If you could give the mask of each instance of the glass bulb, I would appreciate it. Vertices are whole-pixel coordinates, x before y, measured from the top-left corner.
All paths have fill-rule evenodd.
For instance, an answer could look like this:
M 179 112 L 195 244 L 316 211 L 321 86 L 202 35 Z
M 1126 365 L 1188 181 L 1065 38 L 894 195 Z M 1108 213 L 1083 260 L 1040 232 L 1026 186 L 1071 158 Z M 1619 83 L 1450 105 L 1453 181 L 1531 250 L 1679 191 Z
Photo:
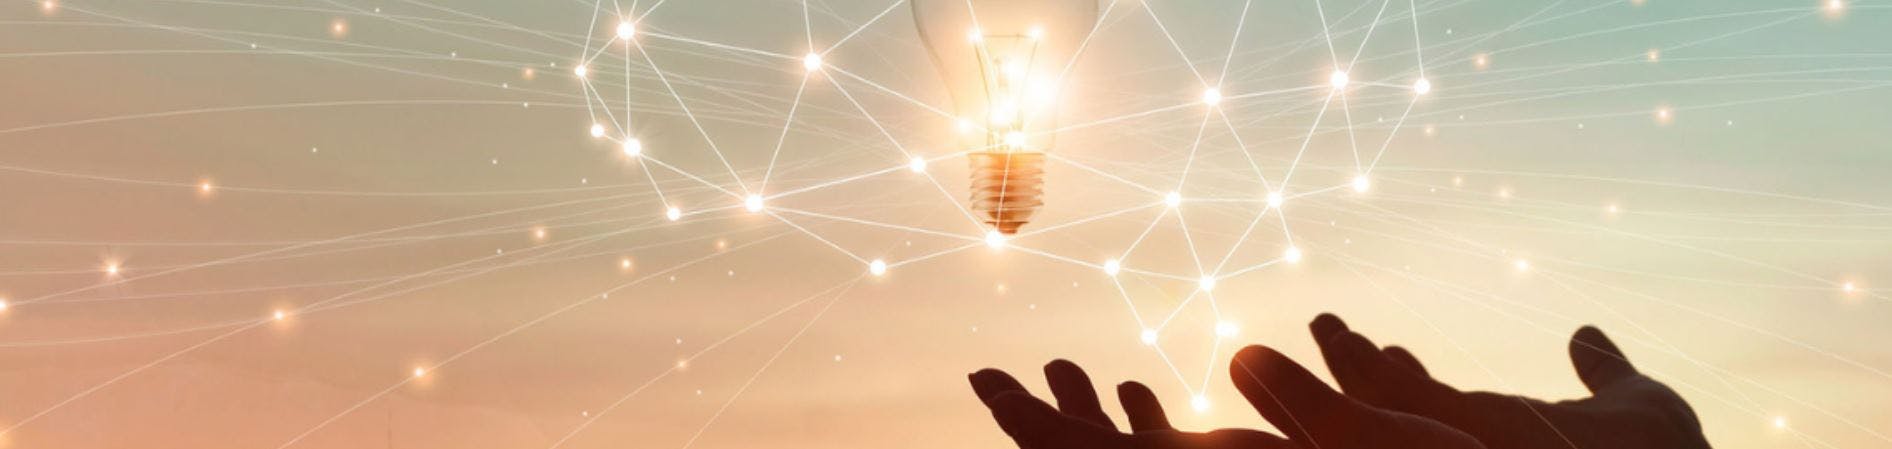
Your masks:
M 959 126 L 959 146 L 968 153 L 972 171 L 972 209 L 984 215 L 986 223 L 1002 234 L 1014 234 L 1042 205 L 1044 152 L 1052 149 L 1057 122 L 1058 90 L 1087 34 L 1099 19 L 1096 0 L 914 0 L 910 1 L 919 32 L 953 100 Z

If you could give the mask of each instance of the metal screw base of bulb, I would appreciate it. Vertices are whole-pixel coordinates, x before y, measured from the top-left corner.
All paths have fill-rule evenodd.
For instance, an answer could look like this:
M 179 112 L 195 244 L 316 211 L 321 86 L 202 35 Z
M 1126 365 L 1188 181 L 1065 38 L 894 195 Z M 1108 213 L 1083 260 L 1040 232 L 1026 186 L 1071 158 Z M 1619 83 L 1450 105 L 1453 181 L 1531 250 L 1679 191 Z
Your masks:
M 1041 153 L 975 152 L 968 155 L 971 168 L 971 209 L 979 214 L 985 223 L 1004 235 L 1014 235 L 1021 226 L 1026 225 L 1042 204 L 1045 155 Z

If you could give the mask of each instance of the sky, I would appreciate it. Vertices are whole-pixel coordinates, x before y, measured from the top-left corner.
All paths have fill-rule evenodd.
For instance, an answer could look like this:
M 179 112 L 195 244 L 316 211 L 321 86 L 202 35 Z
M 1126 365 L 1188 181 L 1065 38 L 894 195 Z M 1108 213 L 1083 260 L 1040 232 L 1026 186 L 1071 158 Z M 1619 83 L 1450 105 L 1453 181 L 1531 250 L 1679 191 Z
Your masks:
M 1502 0 L 1102 1 L 1089 29 L 1045 29 L 1086 42 L 1033 129 L 1049 137 L 1043 206 L 1018 235 L 993 239 L 968 207 L 970 167 L 949 93 L 904 0 L 0 1 L 0 447 L 190 448 L 1009 447 L 963 379 L 984 366 L 1009 370 L 1042 393 L 1037 367 L 1057 357 L 1080 362 L 1101 385 L 1136 379 L 1152 386 L 1181 428 L 1268 427 L 1228 383 L 1227 358 L 1245 344 L 1270 344 L 1325 376 L 1305 323 L 1333 311 L 1376 342 L 1410 347 L 1437 377 L 1456 386 L 1560 400 L 1584 396 L 1563 348 L 1584 323 L 1604 328 L 1642 370 L 1674 387 L 1699 413 L 1710 442 L 1719 448 L 1882 447 L 1892 443 L 1891 262 L 1892 148 L 1881 138 L 1892 98 L 1892 4 L 1876 1 Z

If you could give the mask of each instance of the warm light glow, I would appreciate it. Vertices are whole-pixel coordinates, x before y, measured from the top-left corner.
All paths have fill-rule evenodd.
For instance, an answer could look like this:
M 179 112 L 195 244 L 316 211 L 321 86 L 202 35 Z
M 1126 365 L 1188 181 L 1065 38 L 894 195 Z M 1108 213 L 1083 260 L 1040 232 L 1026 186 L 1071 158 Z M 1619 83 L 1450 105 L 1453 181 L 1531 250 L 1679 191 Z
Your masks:
M 628 257 L 620 258 L 619 264 L 619 268 L 622 270 L 629 271 L 634 267 L 634 263 L 632 259 Z
M 3 298 L 0 298 L 0 311 L 5 311 L 10 306 L 7 300 Z
M 1165 205 L 1172 208 L 1177 207 L 1181 204 L 1183 199 L 1180 193 L 1176 192 L 1170 192 L 1165 196 L 1164 201 Z
M 803 58 L 802 63 L 805 70 L 812 72 L 820 69 L 823 64 L 822 56 L 816 53 L 809 53 Z
M 1218 321 L 1214 328 L 1216 335 L 1223 337 L 1234 337 L 1238 332 L 1238 327 L 1233 323 L 1226 321 Z
M 1271 192 L 1266 195 L 1266 203 L 1268 207 L 1277 209 L 1281 207 L 1284 202 L 1284 196 L 1279 192 Z
M 1857 291 L 1857 285 L 1853 282 L 1847 281 L 1842 286 L 1842 290 L 1847 293 L 1853 293 Z
M 1283 252 L 1283 260 L 1291 264 L 1294 264 L 1300 262 L 1304 256 L 1303 252 L 1298 247 L 1290 246 Z
M 121 269 L 119 264 L 115 262 L 108 262 L 104 267 L 105 273 L 109 275 L 115 276 L 119 274 Z
M 1122 266 L 1120 261 L 1116 259 L 1108 259 L 1103 265 L 1103 269 L 1106 274 L 1113 277 L 1117 276 L 1121 272 Z
M 205 180 L 199 182 L 198 188 L 199 192 L 204 194 L 208 194 L 213 192 L 214 186 L 211 181 Z
M 1004 246 L 1005 242 L 1005 236 L 997 230 L 992 230 L 987 233 L 985 237 L 985 243 L 992 248 L 1000 248 Z
M 1520 272 L 1529 271 L 1532 266 L 1530 261 L 1523 259 L 1514 260 L 1513 265 L 1516 270 Z
M 331 20 L 329 27 L 329 31 L 332 37 L 337 38 L 342 38 L 347 36 L 349 29 L 348 22 L 344 19 L 336 18 Z
M 272 317 L 276 321 L 281 321 L 285 319 L 287 315 L 285 311 L 279 310 L 275 310 Z
M 1351 186 L 1354 191 L 1361 193 L 1367 192 L 1371 187 L 1371 180 L 1365 175 L 1357 175 L 1351 182 Z
M 586 78 L 588 75 L 588 67 L 584 65 L 578 65 L 573 69 L 573 73 L 579 78 Z
M 643 149 L 641 140 L 634 138 L 626 138 L 621 144 L 621 149 L 624 155 L 632 157 L 640 156 Z
M 1474 67 L 1481 70 L 1488 68 L 1490 64 L 1490 59 L 1488 55 L 1482 53 L 1475 56 L 1473 60 Z
M 1329 82 L 1333 88 L 1338 89 L 1346 87 L 1349 82 L 1349 75 L 1344 71 L 1335 70 L 1330 76 Z
M 412 377 L 419 378 L 425 376 L 427 372 L 424 368 L 417 367 L 412 369 Z
M 1035 26 L 1030 29 L 1027 34 L 1032 40 L 1042 40 L 1045 34 L 1044 28 Z
M 680 209 L 676 207 L 668 207 L 665 213 L 666 218 L 671 221 L 676 221 L 680 219 L 682 215 L 682 213 Z
M 764 199 L 759 195 L 750 195 L 745 199 L 744 206 L 750 212 L 758 212 L 762 210 L 764 206 Z
M 883 275 L 888 271 L 888 266 L 886 262 L 877 258 L 869 263 L 869 272 L 877 277 Z
M 615 29 L 617 38 L 624 40 L 628 40 L 634 36 L 636 30 L 635 23 L 627 20 L 619 23 Z
M 1217 283 L 1217 279 L 1211 275 L 1204 275 L 1199 280 L 1199 288 L 1203 291 L 1212 291 L 1215 287 Z
M 1018 131 L 1013 131 L 1005 134 L 1004 141 L 1006 146 L 1016 149 L 1023 148 L 1026 144 L 1026 137 L 1025 133 Z
M 1657 108 L 1655 112 L 1655 118 L 1659 124 L 1668 124 L 1673 122 L 1674 114 L 1673 110 L 1669 107 L 1663 106 Z
M 1427 79 L 1421 78 L 1414 82 L 1413 89 L 1415 94 L 1422 95 L 1428 94 L 1432 89 L 1432 83 Z
M 1193 397 L 1190 402 L 1192 409 L 1197 412 L 1206 412 L 1210 405 L 1208 399 L 1203 395 L 1198 394 Z
M 1155 345 L 1158 340 L 1158 332 L 1152 329 L 1143 329 L 1140 334 L 1140 341 L 1146 345 Z
M 1660 49 L 1648 49 L 1645 54 L 1647 62 L 1659 62 L 1660 58 Z
M 1844 0 L 1827 0 L 1823 2 L 1822 10 L 1828 18 L 1837 18 L 1845 12 L 1847 5 Z
M 1775 416 L 1771 421 L 1772 426 L 1776 429 L 1784 430 L 1788 427 L 1788 423 L 1787 419 L 1783 416 Z
M 1202 95 L 1202 102 L 1207 105 L 1212 106 L 1217 106 L 1222 100 L 1222 94 L 1220 90 L 1216 88 L 1209 88 L 1204 91 Z
M 920 173 L 925 171 L 927 167 L 927 161 L 923 158 L 917 156 L 910 159 L 908 166 L 909 170 L 916 173 Z

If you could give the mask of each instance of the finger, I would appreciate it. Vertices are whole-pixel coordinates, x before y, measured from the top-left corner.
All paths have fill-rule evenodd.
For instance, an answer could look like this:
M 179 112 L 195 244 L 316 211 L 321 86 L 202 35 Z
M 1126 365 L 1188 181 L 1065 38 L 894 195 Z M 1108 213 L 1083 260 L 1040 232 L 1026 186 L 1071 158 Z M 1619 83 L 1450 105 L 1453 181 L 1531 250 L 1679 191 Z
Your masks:
M 1238 390 L 1261 415 L 1291 440 L 1306 443 L 1329 442 L 1350 427 L 1365 411 L 1363 406 L 1333 390 L 1304 368 L 1287 357 L 1268 347 L 1258 345 L 1248 347 L 1239 352 L 1231 366 L 1231 376 Z
M 1387 358 L 1393 361 L 1398 365 L 1409 370 L 1419 376 L 1430 378 L 1429 373 L 1422 363 L 1412 354 L 1407 350 L 1402 347 L 1396 346 L 1387 346 L 1382 351 Z
M 1340 343 L 1341 337 L 1351 332 L 1346 324 L 1335 315 L 1324 313 L 1315 318 L 1309 325 L 1310 332 L 1321 352 L 1322 357 L 1330 372 L 1343 390 L 1352 393 L 1364 384 L 1353 358 Z
M 1030 447 L 1034 449 L 1097 448 L 1109 449 L 1123 447 L 1126 440 L 1122 434 L 1064 414 L 1042 401 L 1023 392 L 1007 392 L 996 397 L 990 402 L 993 415 L 1003 430 L 1023 447 Z
M 1146 386 L 1140 383 L 1132 381 L 1120 384 L 1117 388 L 1118 397 L 1126 414 L 1133 433 L 1173 430 L 1160 403 L 1154 393 Z
M 1569 345 L 1569 353 L 1579 377 L 1588 389 L 1595 393 L 1619 381 L 1637 376 L 1637 371 L 1618 347 L 1600 330 L 1592 326 L 1584 326 L 1574 334 Z
M 1047 364 L 1043 370 L 1059 410 L 1066 414 L 1092 423 L 1108 429 L 1115 429 L 1114 424 L 1102 409 L 1093 384 L 1087 375 L 1077 364 L 1059 358 Z
M 986 368 L 968 375 L 968 379 L 975 393 L 987 406 L 991 406 L 991 400 L 1001 394 L 1012 391 L 1025 392 L 1025 388 L 1013 377 L 1001 370 Z

